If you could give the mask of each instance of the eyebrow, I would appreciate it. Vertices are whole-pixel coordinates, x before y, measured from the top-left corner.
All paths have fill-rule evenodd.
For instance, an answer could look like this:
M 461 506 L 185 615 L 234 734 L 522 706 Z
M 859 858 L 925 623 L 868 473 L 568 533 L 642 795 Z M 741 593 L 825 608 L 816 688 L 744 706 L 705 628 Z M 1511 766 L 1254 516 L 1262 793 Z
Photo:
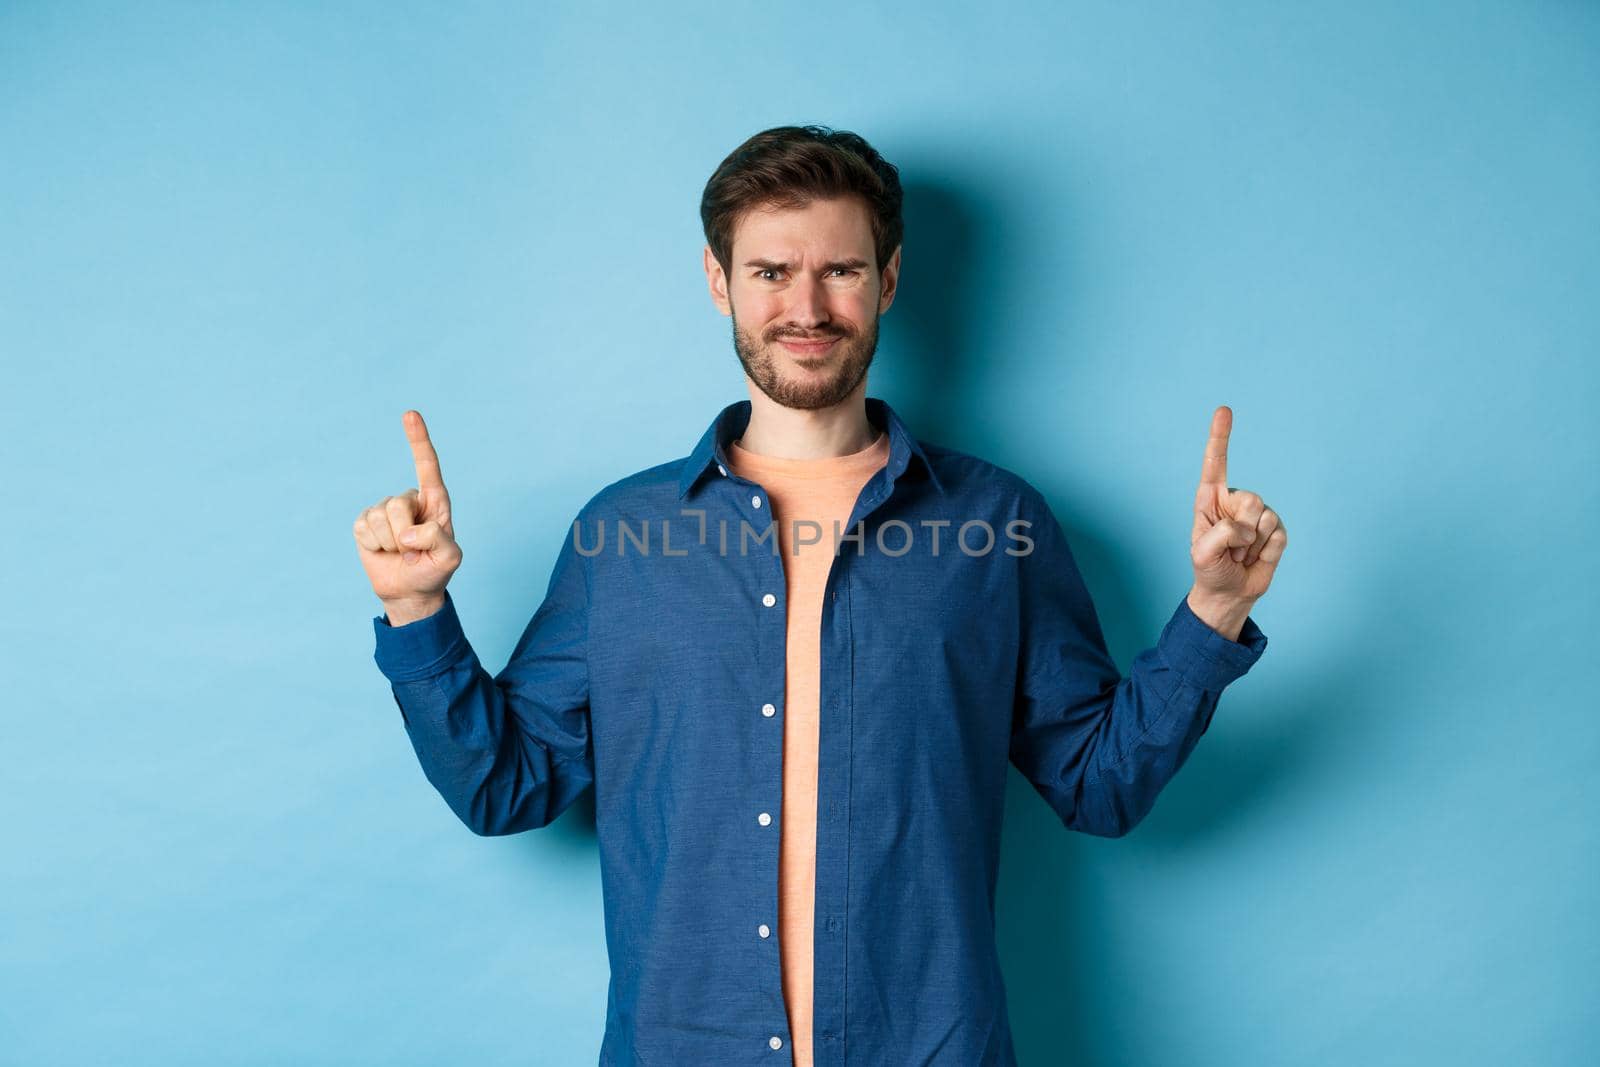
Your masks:
M 838 268 L 857 269 L 865 268 L 870 265 L 867 261 L 857 258 L 835 260 L 824 265 L 824 270 L 830 270 Z M 765 269 L 781 269 L 788 270 L 792 265 L 788 263 L 758 258 L 745 261 L 744 266 Z

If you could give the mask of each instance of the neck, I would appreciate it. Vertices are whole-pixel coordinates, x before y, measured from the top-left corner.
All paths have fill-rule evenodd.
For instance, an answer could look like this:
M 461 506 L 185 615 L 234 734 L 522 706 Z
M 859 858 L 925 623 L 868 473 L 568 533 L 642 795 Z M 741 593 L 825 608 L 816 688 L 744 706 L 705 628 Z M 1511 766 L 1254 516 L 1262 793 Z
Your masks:
M 752 404 L 750 420 L 738 441 L 740 447 L 752 453 L 780 458 L 821 459 L 853 454 L 870 446 L 880 432 L 866 416 L 866 378 L 839 404 L 817 410 L 801 410 L 781 406 L 764 393 L 746 376 Z

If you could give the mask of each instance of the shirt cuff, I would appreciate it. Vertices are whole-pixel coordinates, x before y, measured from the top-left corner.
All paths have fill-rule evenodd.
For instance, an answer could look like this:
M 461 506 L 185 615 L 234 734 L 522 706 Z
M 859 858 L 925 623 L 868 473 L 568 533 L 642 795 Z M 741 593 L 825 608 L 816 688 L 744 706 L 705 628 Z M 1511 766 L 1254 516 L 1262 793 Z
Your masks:
M 391 625 L 386 613 L 373 618 L 375 645 L 374 658 L 379 668 L 391 682 L 397 683 L 435 676 L 449 668 L 469 647 L 450 595 L 446 589 L 442 607 L 432 615 L 398 626 Z
M 1198 688 L 1217 692 L 1246 673 L 1260 657 L 1267 645 L 1267 637 L 1249 616 L 1243 623 L 1237 641 L 1231 641 L 1213 629 L 1191 611 L 1186 593 L 1163 632 L 1159 643 L 1165 661 L 1187 681 Z

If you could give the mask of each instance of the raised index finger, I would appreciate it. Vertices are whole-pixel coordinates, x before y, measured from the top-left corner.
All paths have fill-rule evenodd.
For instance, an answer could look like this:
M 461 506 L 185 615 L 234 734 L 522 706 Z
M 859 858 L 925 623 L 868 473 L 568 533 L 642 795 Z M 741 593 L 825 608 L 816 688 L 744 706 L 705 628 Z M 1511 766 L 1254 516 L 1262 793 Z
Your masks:
M 1214 412 L 1204 458 L 1201 479 L 1202 485 L 1209 483 L 1226 489 L 1227 477 L 1227 451 L 1232 422 L 1231 408 L 1222 404 Z
M 418 411 L 408 409 L 403 416 L 403 425 L 412 449 L 419 490 L 444 489 L 438 458 L 430 440 L 424 420 Z

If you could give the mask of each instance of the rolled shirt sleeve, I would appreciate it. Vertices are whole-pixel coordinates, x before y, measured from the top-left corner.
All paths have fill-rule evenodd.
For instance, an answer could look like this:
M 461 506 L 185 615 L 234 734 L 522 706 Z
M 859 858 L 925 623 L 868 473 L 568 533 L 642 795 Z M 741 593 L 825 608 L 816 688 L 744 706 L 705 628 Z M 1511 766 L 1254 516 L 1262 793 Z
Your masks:
M 1138 653 L 1126 678 L 1110 656 L 1092 600 L 1059 524 L 1042 496 L 1030 486 L 1021 494 L 1020 513 L 1031 522 L 1032 551 L 1018 557 L 1020 644 L 1010 759 L 1070 830 L 1114 838 L 1130 832 L 1152 808 L 1159 792 L 1178 771 L 1210 723 L 1223 688 L 1247 672 L 1264 650 L 1268 640 L 1252 619 L 1245 620 L 1237 641 L 1230 641 L 1193 614 L 1184 595 L 1153 646 Z

